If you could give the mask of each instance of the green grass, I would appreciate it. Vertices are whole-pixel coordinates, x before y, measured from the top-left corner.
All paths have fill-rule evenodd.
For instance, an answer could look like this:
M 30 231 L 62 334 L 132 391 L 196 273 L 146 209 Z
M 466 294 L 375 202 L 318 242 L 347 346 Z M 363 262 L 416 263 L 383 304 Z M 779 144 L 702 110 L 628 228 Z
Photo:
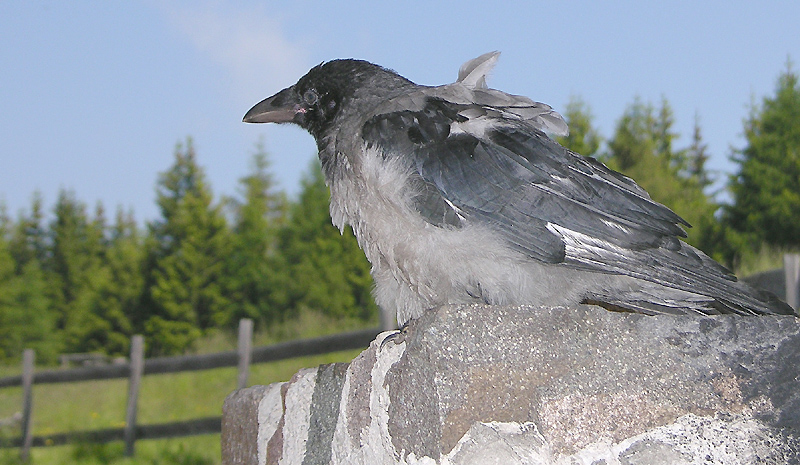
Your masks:
M 124 379 L 34 386 L 33 425 L 35 435 L 124 427 L 128 382 Z M 203 417 L 220 415 L 224 399 L 236 386 L 237 368 L 221 368 L 212 370 L 144 376 L 140 390 L 137 423 L 142 424 L 166 423 Z M 73 463 L 104 464 L 215 464 L 220 462 L 220 435 L 213 434 L 200 436 L 162 440 L 144 440 L 136 443 L 136 456 L 130 459 L 122 457 L 122 444 L 118 442 L 105 445 L 82 444 L 32 449 L 32 464 L 69 464 Z M 373 326 L 376 322 L 341 321 L 307 312 L 292 321 L 286 322 L 254 336 L 254 345 L 264 345 L 291 339 L 313 337 Z M 267 384 L 287 380 L 300 369 L 327 363 L 349 361 L 359 354 L 360 349 L 254 365 L 250 367 L 249 385 Z M 208 353 L 235 349 L 235 335 L 220 332 L 211 335 L 196 346 L 196 353 Z M 0 418 L 8 417 L 21 410 L 22 394 L 20 388 L 0 388 Z M 18 463 L 18 452 L 12 449 L 0 449 L 0 464 Z M 0 372 L 4 376 L 20 373 L 13 367 L 5 367 Z M 18 436 L 20 431 L 0 432 L 3 437 Z
M 213 434 L 182 438 L 136 442 L 135 456 L 128 458 L 123 456 L 124 445 L 120 442 L 105 444 L 81 444 L 65 446 L 38 448 L 33 449 L 30 463 L 62 465 L 72 464 L 91 465 L 97 464 L 132 465 L 148 465 L 165 464 L 188 465 L 208 465 L 220 463 L 220 434 Z M 8 454 L 5 463 L 0 454 L 0 464 L 9 464 L 20 463 L 15 454 Z

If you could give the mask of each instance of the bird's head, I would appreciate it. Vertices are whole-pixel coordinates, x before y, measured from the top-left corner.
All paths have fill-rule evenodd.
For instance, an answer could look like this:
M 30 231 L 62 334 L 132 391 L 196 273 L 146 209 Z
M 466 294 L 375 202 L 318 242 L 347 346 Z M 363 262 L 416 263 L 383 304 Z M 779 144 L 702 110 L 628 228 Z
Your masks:
M 332 126 L 337 115 L 347 111 L 348 106 L 354 99 L 363 100 L 372 97 L 379 97 L 400 85 L 406 85 L 411 82 L 396 73 L 366 61 L 350 59 L 343 59 L 323 63 L 313 68 L 295 84 L 258 103 L 245 114 L 243 121 L 250 123 L 294 123 L 307 130 L 318 139 Z

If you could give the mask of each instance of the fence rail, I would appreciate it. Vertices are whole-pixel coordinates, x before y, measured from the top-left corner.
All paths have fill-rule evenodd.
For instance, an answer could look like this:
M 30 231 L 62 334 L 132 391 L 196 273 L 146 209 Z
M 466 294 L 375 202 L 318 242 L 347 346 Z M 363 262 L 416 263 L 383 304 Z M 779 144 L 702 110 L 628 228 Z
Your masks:
M 0 378 L 0 388 L 23 386 L 22 427 L 23 436 L 0 442 L 0 447 L 22 447 L 22 457 L 26 458 L 31 447 L 62 445 L 78 441 L 99 443 L 124 440 L 126 444 L 126 454 L 133 455 L 135 440 L 168 438 L 219 432 L 221 428 L 221 417 L 210 417 L 162 424 L 136 425 L 136 415 L 138 396 L 138 385 L 140 376 L 205 370 L 228 367 L 238 367 L 237 383 L 239 387 L 245 387 L 250 364 L 266 363 L 305 356 L 325 354 L 345 350 L 364 348 L 382 331 L 379 327 L 330 335 L 315 338 L 289 341 L 261 347 L 252 347 L 252 321 L 243 319 L 240 323 L 238 350 L 210 354 L 143 359 L 143 341 L 134 335 L 132 347 L 130 362 L 103 366 L 95 366 L 34 372 L 34 352 L 28 348 L 23 361 L 23 371 L 21 375 Z M 32 422 L 33 385 L 129 378 L 128 407 L 126 411 L 126 428 L 69 432 L 33 437 L 31 428 Z M 142 367 L 137 369 L 137 363 L 143 363 Z
M 149 439 L 161 439 L 215 433 L 220 432 L 221 426 L 221 416 L 216 416 L 161 424 L 137 425 L 135 429 L 136 440 Z M 67 432 L 32 437 L 32 447 L 57 446 L 78 442 L 103 443 L 124 440 L 125 428 L 113 428 L 109 429 Z M 6 447 L 22 447 L 23 437 L 17 437 L 5 444 Z
M 265 363 L 298 357 L 322 354 L 365 347 L 381 330 L 373 328 L 342 333 L 310 339 L 296 340 L 252 348 L 250 364 Z M 188 371 L 195 371 L 238 366 L 239 355 L 236 350 L 216 353 L 197 355 L 150 358 L 145 360 L 144 375 L 164 374 Z M 79 368 L 50 370 L 35 372 L 33 382 L 39 384 L 63 383 L 122 378 L 128 378 L 130 374 L 130 363 L 113 365 L 83 367 Z M 0 378 L 0 388 L 18 386 L 22 384 L 23 375 Z

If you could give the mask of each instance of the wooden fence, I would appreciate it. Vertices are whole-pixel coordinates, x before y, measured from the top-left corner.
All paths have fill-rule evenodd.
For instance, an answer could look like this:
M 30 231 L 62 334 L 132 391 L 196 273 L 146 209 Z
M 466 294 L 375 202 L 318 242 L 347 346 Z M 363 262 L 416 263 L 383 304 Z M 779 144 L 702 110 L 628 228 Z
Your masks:
M 252 347 L 252 320 L 242 319 L 239 326 L 238 350 L 202 355 L 144 358 L 144 340 L 142 336 L 132 337 L 130 361 L 120 364 L 40 371 L 34 371 L 35 354 L 32 349 L 25 350 L 23 357 L 23 371 L 22 375 L 0 378 L 0 388 L 23 386 L 23 400 L 21 426 L 22 436 L 5 442 L 0 442 L 0 447 L 20 447 L 22 458 L 27 459 L 31 447 L 61 445 L 79 441 L 99 443 L 121 440 L 125 441 L 125 455 L 133 455 L 136 440 L 175 437 L 220 432 L 221 426 L 221 417 L 209 417 L 165 424 L 138 425 L 136 421 L 137 407 L 141 377 L 147 375 L 193 371 L 238 366 L 237 384 L 239 388 L 246 387 L 250 364 L 264 363 L 299 357 L 367 347 L 382 329 L 376 328 L 349 332 L 309 339 L 289 341 L 268 346 Z M 33 384 L 64 383 L 117 378 L 129 378 L 125 426 L 121 428 L 60 433 L 43 436 L 33 436 Z

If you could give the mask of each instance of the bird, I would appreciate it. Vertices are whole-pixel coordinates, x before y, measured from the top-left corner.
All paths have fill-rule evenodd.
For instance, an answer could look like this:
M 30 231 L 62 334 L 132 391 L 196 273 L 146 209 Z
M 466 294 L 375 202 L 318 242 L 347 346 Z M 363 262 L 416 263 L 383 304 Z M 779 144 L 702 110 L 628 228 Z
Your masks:
M 685 241 L 687 221 L 655 200 L 634 181 L 590 157 L 575 153 L 557 143 L 553 137 L 568 134 L 568 123 L 549 105 L 488 87 L 487 76 L 498 60 L 499 52 L 489 52 L 462 64 L 455 83 L 439 86 L 419 85 L 387 68 L 359 59 L 338 59 L 320 63 L 292 85 L 254 105 L 244 116 L 244 123 L 292 123 L 308 131 L 316 141 L 321 168 L 330 191 L 330 213 L 333 224 L 342 230 L 349 224 L 370 263 L 375 303 L 394 314 L 402 327 L 434 308 L 449 304 L 561 306 L 592 304 L 611 310 L 648 314 L 711 315 L 730 313 L 742 315 L 795 314 L 794 310 L 775 296 L 741 282 L 730 271 Z

